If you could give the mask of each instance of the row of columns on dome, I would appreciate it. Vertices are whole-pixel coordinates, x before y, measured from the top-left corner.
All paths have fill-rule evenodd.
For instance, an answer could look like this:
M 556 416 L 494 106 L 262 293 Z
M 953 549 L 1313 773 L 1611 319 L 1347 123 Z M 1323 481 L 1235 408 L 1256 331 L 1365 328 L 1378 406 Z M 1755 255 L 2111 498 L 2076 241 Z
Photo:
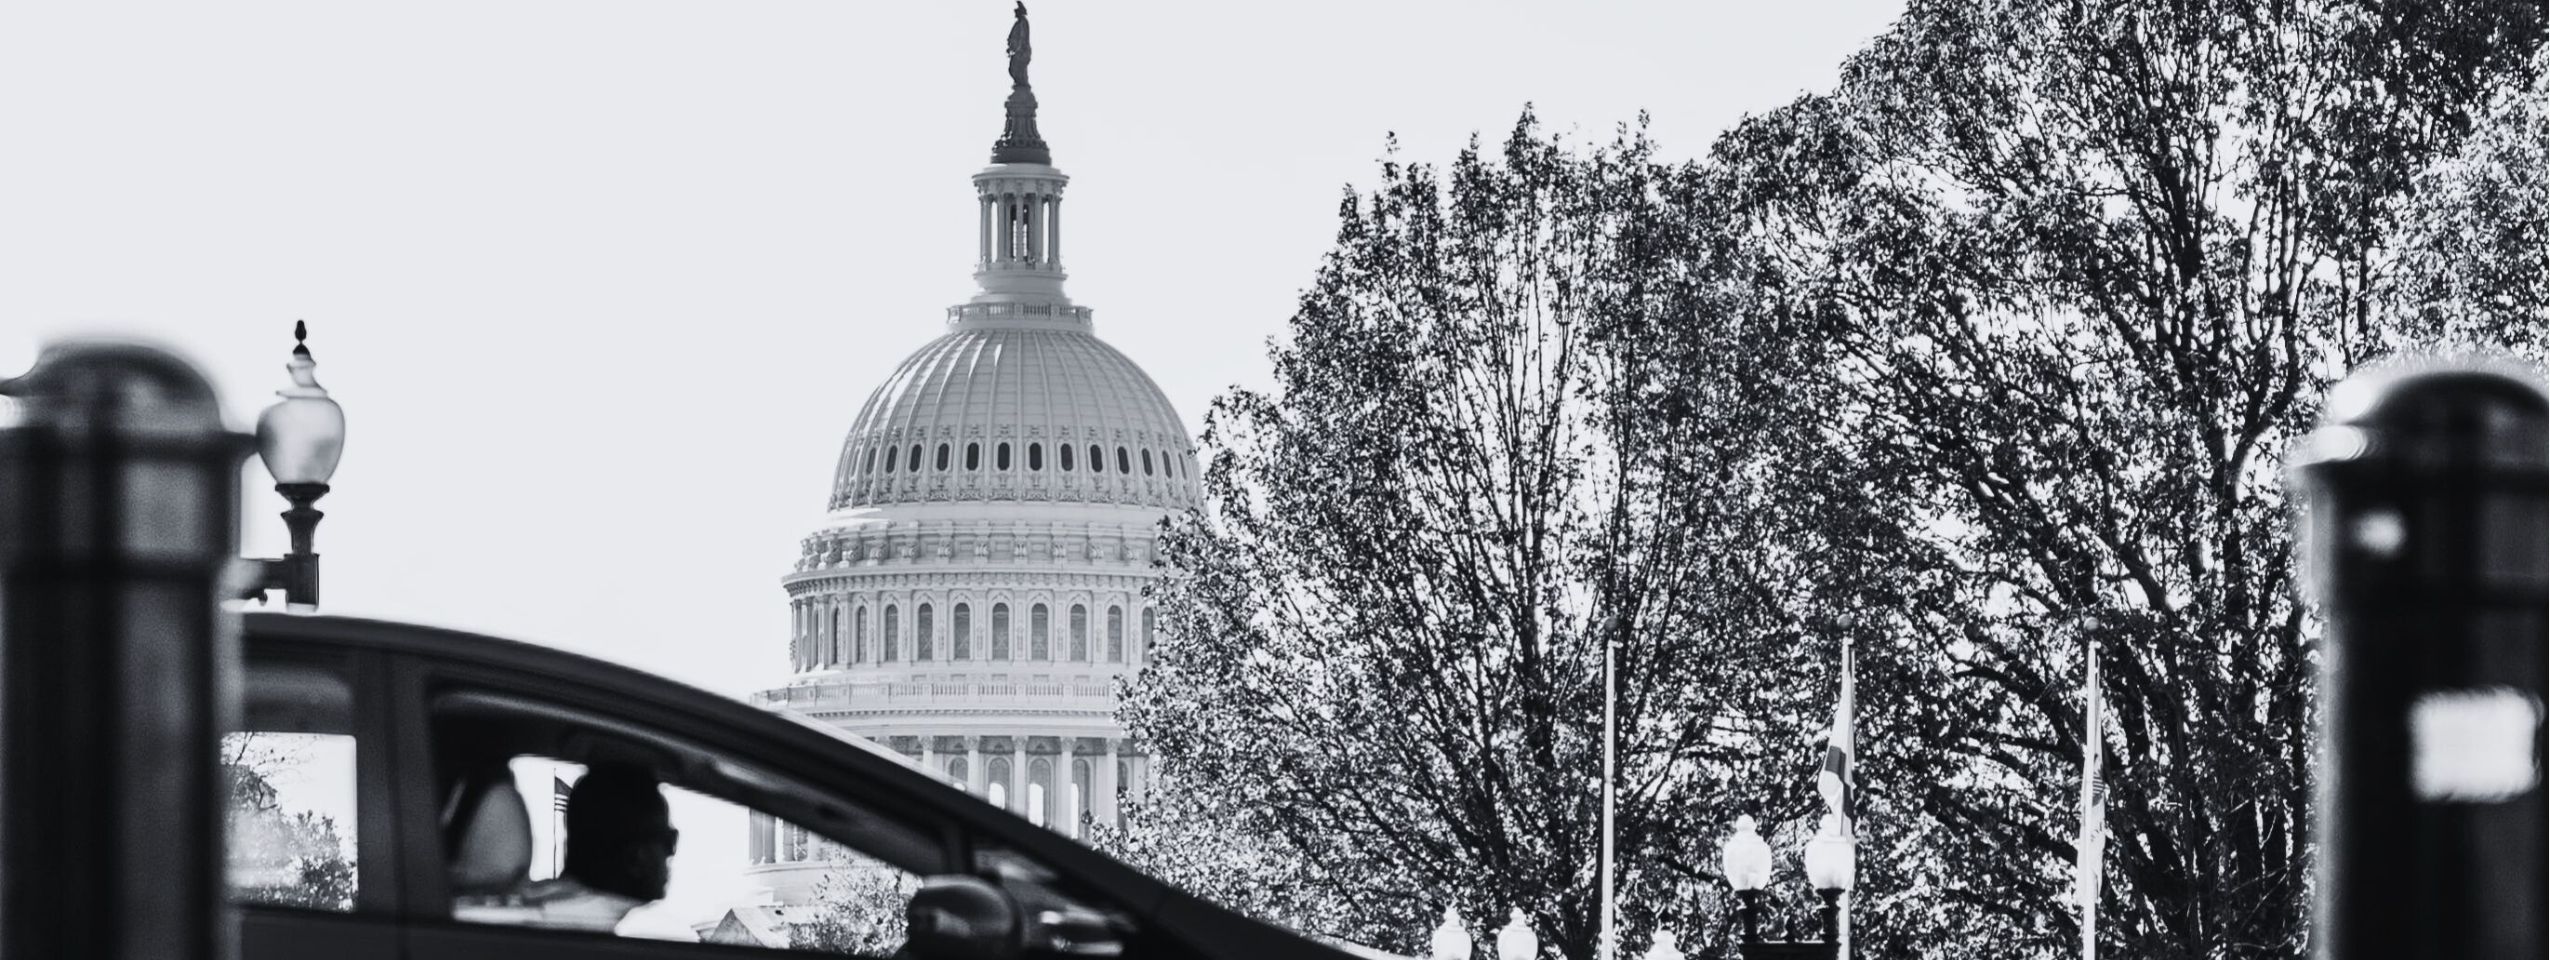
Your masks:
M 987 191 L 980 196 L 978 262 L 983 269 L 1004 266 L 1051 270 L 1060 268 L 1060 204 L 1059 184 L 1021 177 L 1018 181 L 985 186 Z
M 877 741 L 906 755 L 956 787 L 1042 826 L 1051 826 L 1073 837 L 1084 837 L 1092 826 L 1121 826 L 1123 808 L 1142 799 L 1147 792 L 1149 757 L 1131 742 L 1110 737 L 988 736 L 888 736 Z M 826 860 L 822 838 L 757 812 L 752 822 L 749 853 L 754 864 Z
M 991 604 L 988 631 L 977 633 L 970 602 L 953 603 L 946 647 L 941 649 L 935 606 L 926 600 L 913 605 L 908 625 L 901 606 L 890 602 L 876 608 L 802 599 L 796 602 L 791 659 L 799 672 L 836 666 L 908 662 L 1138 663 L 1156 636 L 1157 619 L 1152 608 L 1138 611 L 1138 630 L 1121 603 L 1106 607 L 1103 635 L 1094 631 L 1089 605 L 1072 603 L 1058 636 L 1047 603 L 1031 603 L 1022 625 L 1010 616 L 1011 604 L 1002 601 Z M 877 610 L 872 636 L 870 613 Z

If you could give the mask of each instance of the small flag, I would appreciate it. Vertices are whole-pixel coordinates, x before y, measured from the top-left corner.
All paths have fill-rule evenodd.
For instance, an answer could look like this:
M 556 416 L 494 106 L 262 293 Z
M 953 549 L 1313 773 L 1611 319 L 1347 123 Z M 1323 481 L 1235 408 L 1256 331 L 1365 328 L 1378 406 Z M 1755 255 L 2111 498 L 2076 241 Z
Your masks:
M 553 812 L 564 814 L 567 810 L 571 788 L 563 779 L 553 776 Z
M 2083 935 L 2082 956 L 2089 959 L 2096 956 L 2096 914 L 2103 871 L 2104 813 L 2107 792 L 2103 774 L 2104 710 L 2096 641 L 2094 637 L 2085 639 L 2087 666 L 2085 684 L 2085 730 L 2083 738 L 2083 777 L 2076 854 L 2075 896 L 2081 911 Z
M 1843 645 L 1840 690 L 1836 700 L 1834 718 L 1821 768 L 1817 776 L 1817 789 L 1840 824 L 1845 837 L 1855 835 L 1854 822 L 1857 795 L 1852 770 L 1854 705 L 1854 657 L 1849 643 L 1846 638 Z

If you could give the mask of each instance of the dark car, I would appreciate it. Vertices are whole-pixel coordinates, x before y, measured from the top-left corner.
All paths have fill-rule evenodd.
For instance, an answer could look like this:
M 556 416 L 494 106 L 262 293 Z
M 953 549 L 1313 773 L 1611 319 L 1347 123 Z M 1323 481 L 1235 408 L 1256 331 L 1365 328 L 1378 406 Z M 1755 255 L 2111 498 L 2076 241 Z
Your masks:
M 1369 957 L 1235 915 L 978 799 L 855 737 L 620 666 L 537 646 L 414 625 L 337 617 L 255 613 L 245 616 L 245 712 L 224 745 L 233 775 L 230 874 L 247 959 L 372 957 L 453 960 L 782 956 L 779 941 L 858 954 L 922 957 L 1348 958 Z M 769 918 L 772 908 L 748 908 L 657 940 L 545 925 L 520 896 L 536 861 L 559 859 L 534 841 L 534 821 L 554 821 L 566 800 L 529 808 L 548 783 L 525 789 L 526 772 L 608 766 L 651 773 L 671 794 L 734 809 L 734 831 L 783 829 L 834 852 L 851 889 L 828 915 Z M 294 810 L 273 801 L 281 790 L 338 797 L 327 811 Z

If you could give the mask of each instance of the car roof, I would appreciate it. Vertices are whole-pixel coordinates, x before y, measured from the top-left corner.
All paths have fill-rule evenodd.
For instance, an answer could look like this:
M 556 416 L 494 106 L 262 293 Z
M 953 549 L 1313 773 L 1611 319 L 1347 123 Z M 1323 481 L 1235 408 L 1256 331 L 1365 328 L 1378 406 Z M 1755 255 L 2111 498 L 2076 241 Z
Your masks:
M 585 685 L 607 687 L 643 696 L 656 702 L 681 704 L 749 724 L 775 724 L 812 732 L 866 755 L 929 776 L 928 771 L 897 751 L 804 717 L 758 707 L 734 697 L 690 685 L 623 664 L 555 648 L 444 627 L 340 615 L 251 612 L 243 616 L 245 632 L 252 642 L 269 639 L 407 654 L 471 663 L 503 670 L 570 678 Z
M 1280 926 L 1245 917 L 1132 868 L 1107 855 L 976 798 L 944 782 L 898 752 L 809 718 L 757 706 L 630 667 L 567 651 L 448 628 L 347 616 L 259 611 L 243 614 L 243 633 L 248 646 L 277 642 L 408 655 L 548 677 L 643 698 L 651 710 L 676 709 L 749 736 L 769 739 L 774 750 L 801 748 L 853 752 L 866 762 L 897 768 L 890 779 L 938 807 L 940 814 L 1020 852 L 1084 872 L 1087 879 L 1159 921 L 1197 933 L 1219 931 L 1211 939 L 1235 958 L 1325 956 L 1391 957 L 1368 949 L 1344 949 Z M 1232 938 L 1233 924 L 1258 933 Z

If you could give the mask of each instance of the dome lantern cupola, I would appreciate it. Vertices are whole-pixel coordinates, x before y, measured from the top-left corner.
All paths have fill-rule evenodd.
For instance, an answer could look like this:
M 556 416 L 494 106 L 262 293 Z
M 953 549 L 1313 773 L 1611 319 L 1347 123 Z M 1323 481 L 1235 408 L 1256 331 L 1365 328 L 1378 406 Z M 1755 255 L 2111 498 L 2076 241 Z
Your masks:
M 1028 20 L 1021 2 L 1008 39 L 1011 91 L 1005 103 L 1005 126 L 992 151 L 992 165 L 974 175 L 978 204 L 977 293 L 968 304 L 951 310 L 950 327 L 958 329 L 986 326 L 1020 326 L 1089 329 L 1088 310 L 1072 306 L 1063 289 L 1060 209 L 1068 177 L 1051 165 L 1051 152 L 1036 128 L 1036 100 L 1026 76 L 1030 52 Z

